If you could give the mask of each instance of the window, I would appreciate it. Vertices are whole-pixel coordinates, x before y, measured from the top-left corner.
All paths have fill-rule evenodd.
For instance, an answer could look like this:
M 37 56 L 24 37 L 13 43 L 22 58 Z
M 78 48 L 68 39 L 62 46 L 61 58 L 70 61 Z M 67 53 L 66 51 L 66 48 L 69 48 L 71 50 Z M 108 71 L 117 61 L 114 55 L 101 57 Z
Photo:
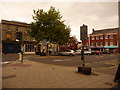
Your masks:
M 113 35 L 110 35 L 110 39 L 113 39 Z
M 99 42 L 96 42 L 96 46 L 99 46 Z
M 113 42 L 110 42 L 110 46 L 113 46 Z
M 100 36 L 100 39 L 103 39 L 103 36 Z
M 92 43 L 92 46 L 94 46 L 94 43 Z
M 108 42 L 105 42 L 105 46 L 108 46 Z
M 96 43 L 94 43 L 94 46 L 96 46 Z
M 99 40 L 99 36 L 96 36 L 96 40 Z
M 94 40 L 94 36 L 92 36 L 92 40 Z
M 7 27 L 8 32 L 9 31 L 11 30 L 10 25 L 7 26 Z
M 20 28 L 16 27 L 16 31 L 19 31 L 19 29 Z
M 96 41 L 96 46 L 98 46 L 98 43 Z
M 107 36 L 106 34 L 105 39 L 108 39 L 108 35 Z
M 32 38 L 32 41 L 35 41 L 35 38 Z

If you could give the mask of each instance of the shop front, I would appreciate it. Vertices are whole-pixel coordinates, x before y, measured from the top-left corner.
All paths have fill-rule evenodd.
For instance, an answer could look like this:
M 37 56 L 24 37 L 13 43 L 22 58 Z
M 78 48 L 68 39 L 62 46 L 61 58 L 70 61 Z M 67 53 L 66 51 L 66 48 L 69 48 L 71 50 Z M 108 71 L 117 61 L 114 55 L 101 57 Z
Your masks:
M 118 46 L 104 46 L 104 51 L 109 51 L 111 53 L 117 53 L 118 51 Z
M 104 49 L 104 47 L 102 46 L 90 46 L 91 51 L 92 50 L 99 51 L 103 51 Z
M 27 54 L 35 54 L 36 48 L 36 42 L 24 42 L 24 53 Z

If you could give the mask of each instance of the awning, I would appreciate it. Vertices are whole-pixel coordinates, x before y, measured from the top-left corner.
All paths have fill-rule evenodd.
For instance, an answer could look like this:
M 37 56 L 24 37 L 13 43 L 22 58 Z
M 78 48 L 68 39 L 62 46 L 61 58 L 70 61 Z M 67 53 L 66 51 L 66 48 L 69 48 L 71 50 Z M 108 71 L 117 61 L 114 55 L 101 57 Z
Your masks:
M 118 46 L 104 46 L 104 48 L 118 48 Z

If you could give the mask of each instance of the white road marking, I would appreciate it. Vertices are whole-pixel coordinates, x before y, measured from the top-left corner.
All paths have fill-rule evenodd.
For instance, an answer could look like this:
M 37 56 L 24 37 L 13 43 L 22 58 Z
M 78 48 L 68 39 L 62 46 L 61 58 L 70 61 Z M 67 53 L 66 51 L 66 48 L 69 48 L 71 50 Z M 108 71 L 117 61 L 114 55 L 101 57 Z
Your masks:
M 56 59 L 52 61 L 59 61 L 57 62 L 62 61 L 69 61 L 73 59 L 62 59 L 64 60 L 59 59 Z
M 61 60 L 52 60 L 55 61 L 63 61 Z

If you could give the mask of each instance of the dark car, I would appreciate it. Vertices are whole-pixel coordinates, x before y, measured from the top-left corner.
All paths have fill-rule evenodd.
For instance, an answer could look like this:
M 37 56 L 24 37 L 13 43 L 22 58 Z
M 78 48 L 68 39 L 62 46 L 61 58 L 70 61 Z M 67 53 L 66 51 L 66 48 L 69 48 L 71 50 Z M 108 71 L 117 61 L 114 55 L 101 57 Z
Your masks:
M 110 52 L 108 51 L 103 51 L 103 54 L 110 54 Z

